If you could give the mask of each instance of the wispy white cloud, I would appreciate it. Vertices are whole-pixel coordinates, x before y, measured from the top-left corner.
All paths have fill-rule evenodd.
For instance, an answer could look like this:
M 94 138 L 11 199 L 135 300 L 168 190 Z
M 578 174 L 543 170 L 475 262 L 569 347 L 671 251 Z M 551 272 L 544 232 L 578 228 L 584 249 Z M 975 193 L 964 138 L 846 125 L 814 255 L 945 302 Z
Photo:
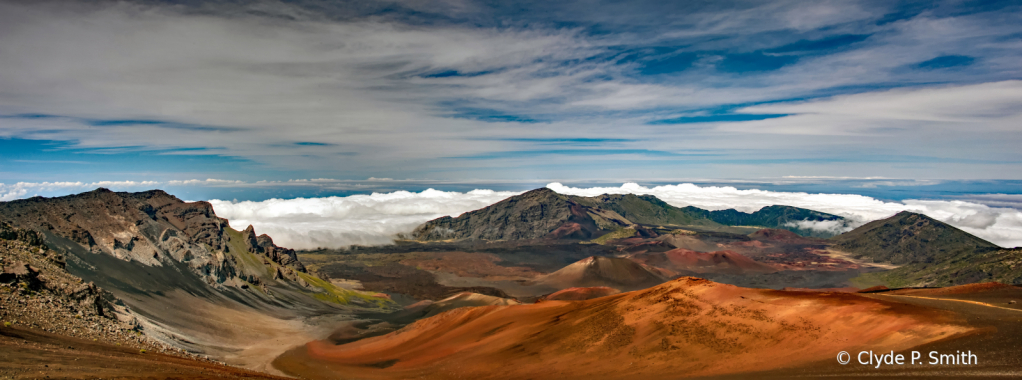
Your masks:
M 218 216 L 227 218 L 234 228 L 241 229 L 252 224 L 257 233 L 270 235 L 279 246 L 303 249 L 321 247 L 336 247 L 352 245 L 374 245 L 391 243 L 397 234 L 409 232 L 422 222 L 446 215 L 459 215 L 464 212 L 482 208 L 518 193 L 487 190 L 476 190 L 463 193 L 457 192 L 446 192 L 429 189 L 418 193 L 403 191 L 339 197 L 283 199 L 271 199 L 262 202 L 210 200 Z
M 840 96 L 824 99 L 801 102 L 768 104 L 741 108 L 738 112 L 756 114 L 788 114 L 792 116 L 763 120 L 733 123 L 721 126 L 722 130 L 734 132 L 837 135 L 866 134 L 883 135 L 892 130 L 907 129 L 912 133 L 946 134 L 957 135 L 963 133 L 1017 132 L 1022 122 L 1022 81 L 1013 80 L 1000 82 L 961 86 L 948 86 L 891 90 Z
M 245 185 L 246 182 L 238 180 L 210 179 L 201 180 L 197 179 L 191 179 L 189 180 L 174 180 L 166 181 L 165 184 L 173 186 L 176 185 L 191 185 L 214 186 L 236 186 Z
M 712 150 L 735 162 L 688 159 L 700 176 L 726 169 L 728 177 L 843 172 L 842 162 L 855 162 L 862 147 L 892 155 L 907 150 L 915 156 L 966 157 L 996 161 L 1016 159 L 1006 147 L 1019 142 L 1010 132 L 1018 92 L 1004 79 L 1017 78 L 1018 44 L 1002 37 L 1022 32 L 1022 28 L 987 12 L 941 16 L 936 8 L 911 18 L 880 25 L 874 22 L 897 6 L 862 2 L 779 2 L 672 6 L 655 2 L 632 5 L 549 4 L 550 11 L 528 14 L 534 22 L 491 27 L 480 18 L 506 19 L 489 13 L 494 4 L 461 1 L 426 5 L 415 1 L 387 4 L 416 11 L 393 17 L 327 4 L 317 13 L 295 4 L 270 1 L 254 5 L 212 4 L 195 9 L 125 2 L 81 3 L 0 3 L 0 115 L 43 114 L 57 117 L 0 119 L 0 136 L 73 142 L 72 147 L 101 149 L 107 153 L 157 149 L 191 148 L 161 154 L 211 154 L 245 158 L 264 168 L 303 172 L 303 176 L 362 178 L 372 175 L 399 178 L 438 172 L 450 179 L 484 175 L 506 178 L 580 172 L 570 169 L 599 159 L 612 178 L 641 166 L 659 177 L 675 168 L 648 168 L 649 156 L 635 155 L 626 160 L 576 156 L 550 160 L 541 152 L 505 161 L 498 173 L 488 161 L 462 159 L 492 152 L 542 150 L 537 142 L 498 140 L 503 137 L 605 137 L 637 140 L 613 143 L 615 148 L 680 152 L 692 149 Z M 781 103 L 748 107 L 741 112 L 791 112 L 793 116 L 756 122 L 648 125 L 651 120 L 689 114 L 703 114 L 718 107 L 869 90 L 870 86 L 915 86 L 934 81 L 987 85 L 897 91 L 799 104 Z M 848 34 L 869 36 L 859 45 L 822 54 L 770 53 L 797 56 L 794 62 L 776 70 L 723 72 L 718 65 L 730 55 L 772 48 L 788 43 Z M 661 55 L 694 54 L 692 66 L 666 75 L 637 75 L 644 62 L 628 59 L 654 48 L 667 50 Z M 950 52 L 975 57 L 977 63 L 963 70 L 934 72 L 905 69 L 914 63 Z M 975 162 L 939 168 L 950 177 L 989 176 L 1005 171 Z M 925 178 L 937 169 L 920 174 L 918 168 L 884 167 L 879 175 Z M 941 128 L 930 143 L 903 147 L 923 129 Z M 792 157 L 837 159 L 817 162 L 814 169 Z M 614 33 L 592 33 L 585 24 L 616 28 Z M 971 135 L 961 126 L 980 126 L 992 135 Z M 833 135 L 865 134 L 869 136 L 833 142 Z M 844 106 L 863 106 L 861 114 L 849 115 Z M 414 17 L 434 17 L 433 22 L 415 22 Z

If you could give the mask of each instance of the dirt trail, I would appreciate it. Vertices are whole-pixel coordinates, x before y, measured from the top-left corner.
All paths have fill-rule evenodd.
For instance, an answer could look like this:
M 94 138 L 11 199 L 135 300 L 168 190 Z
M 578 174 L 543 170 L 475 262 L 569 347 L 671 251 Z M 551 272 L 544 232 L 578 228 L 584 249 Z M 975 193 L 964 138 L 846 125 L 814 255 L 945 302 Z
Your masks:
M 1020 309 L 1001 306 L 994 305 L 987 303 L 976 301 L 967 300 L 951 299 L 945 299 L 934 297 L 911 296 L 905 295 L 883 295 L 890 297 L 902 297 L 924 299 L 938 300 L 950 302 L 962 302 L 977 305 L 1001 309 L 1017 312 L 1022 312 Z
M 864 267 L 874 267 L 888 270 L 900 267 L 901 266 L 887 263 L 878 263 L 854 258 L 850 253 L 836 250 L 832 248 L 828 249 L 820 252 L 820 256 L 824 256 L 848 261 Z

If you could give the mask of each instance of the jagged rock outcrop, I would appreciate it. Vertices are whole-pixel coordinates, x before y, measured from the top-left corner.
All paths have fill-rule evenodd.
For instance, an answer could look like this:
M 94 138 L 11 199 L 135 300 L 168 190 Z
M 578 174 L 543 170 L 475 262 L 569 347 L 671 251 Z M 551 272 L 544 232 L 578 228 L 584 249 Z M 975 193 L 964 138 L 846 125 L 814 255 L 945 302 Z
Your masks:
M 211 284 L 218 285 L 235 278 L 253 278 L 254 274 L 245 272 L 231 255 L 231 240 L 228 221 L 215 215 L 211 205 L 206 202 L 185 202 L 161 190 L 132 193 L 117 193 L 101 188 L 90 192 L 58 198 L 33 197 L 29 199 L 0 203 L 0 217 L 23 229 L 39 231 L 44 238 L 67 239 L 96 254 L 107 254 L 123 260 L 141 263 L 150 266 L 163 266 L 175 262 L 184 263 Z M 298 260 L 293 250 L 277 247 L 268 236 L 264 235 L 238 246 L 255 248 L 273 262 L 299 272 L 306 272 L 305 268 Z
M 249 225 L 242 233 L 245 245 L 251 252 L 261 254 L 265 256 L 273 261 L 285 266 L 291 267 L 302 272 L 306 272 L 304 265 L 298 260 L 297 253 L 292 249 L 278 247 L 273 243 L 272 238 L 265 234 L 256 236 L 252 225 Z
M 16 228 L 0 228 L 0 235 L 21 237 L 43 243 L 50 249 L 15 249 L 21 260 L 2 258 L 0 265 L 8 273 L 0 275 L 8 288 L 23 289 L 28 300 L 6 298 L 0 290 L 1 313 L 21 322 L 32 316 L 17 307 L 45 308 L 53 297 L 41 298 L 34 296 L 47 291 L 62 295 L 52 316 L 59 324 L 28 325 L 56 333 L 77 336 L 84 328 L 75 321 L 88 321 L 88 326 L 104 326 L 99 321 L 113 314 L 131 329 L 105 327 L 85 337 L 106 339 L 126 331 L 138 346 L 148 344 L 210 355 L 225 355 L 251 343 L 239 332 L 219 335 L 226 326 L 260 322 L 210 320 L 199 312 L 229 311 L 232 319 L 244 314 L 259 321 L 296 319 L 350 312 L 357 309 L 387 310 L 394 303 L 388 299 L 340 288 L 309 273 L 292 250 L 275 246 L 269 236 L 256 236 L 251 228 L 245 233 L 232 229 L 226 220 L 216 216 L 209 202 L 184 202 L 160 190 L 135 193 L 118 193 L 102 189 L 59 198 L 36 198 L 0 203 L 0 220 L 9 220 Z M 59 272 L 41 269 L 40 262 L 60 270 L 69 279 L 56 289 L 47 276 Z M 10 244 L 26 244 L 0 239 L 0 250 Z

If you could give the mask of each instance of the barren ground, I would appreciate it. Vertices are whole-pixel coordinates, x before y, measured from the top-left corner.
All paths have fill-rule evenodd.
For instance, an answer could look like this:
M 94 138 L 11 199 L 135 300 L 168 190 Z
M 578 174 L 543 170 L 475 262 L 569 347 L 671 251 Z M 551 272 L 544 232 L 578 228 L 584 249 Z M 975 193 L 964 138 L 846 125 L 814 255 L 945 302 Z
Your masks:
M 0 376 L 7 378 L 105 378 L 192 379 L 220 378 L 225 379 L 279 379 L 283 378 L 225 365 L 215 362 L 198 360 L 150 352 L 142 353 L 135 349 L 57 335 L 34 329 L 0 327 Z

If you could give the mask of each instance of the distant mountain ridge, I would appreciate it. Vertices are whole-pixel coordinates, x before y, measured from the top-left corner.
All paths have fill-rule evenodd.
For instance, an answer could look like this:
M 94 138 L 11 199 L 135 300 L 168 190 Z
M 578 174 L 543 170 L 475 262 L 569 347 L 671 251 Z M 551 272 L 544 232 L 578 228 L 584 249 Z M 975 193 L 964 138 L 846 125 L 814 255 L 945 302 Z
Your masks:
M 932 263 L 965 253 L 994 250 L 1000 247 L 952 226 L 929 217 L 925 215 L 904 211 L 888 218 L 871 222 L 831 239 L 835 243 L 832 248 L 851 253 L 856 257 L 871 259 L 877 262 L 888 262 L 894 264 L 907 264 L 915 262 L 923 262 Z
M 547 188 L 540 188 L 504 200 L 482 209 L 465 213 L 456 218 L 447 216 L 432 220 L 417 227 L 412 234 L 418 240 L 474 239 L 483 240 L 515 240 L 538 239 L 547 237 L 587 239 L 600 235 L 601 229 L 609 229 L 613 227 L 623 227 L 632 224 L 619 215 L 592 215 L 590 208 L 580 205 L 567 196 L 559 194 Z
M 480 240 L 576 239 L 587 240 L 614 232 L 615 239 L 632 236 L 655 237 L 656 234 L 640 225 L 667 226 L 689 226 L 713 229 L 729 226 L 750 226 L 785 229 L 813 236 L 820 236 L 793 226 L 791 222 L 844 220 L 839 216 L 788 206 L 769 206 L 751 214 L 734 210 L 710 211 L 690 206 L 682 208 L 672 206 L 652 195 L 608 194 L 592 197 L 585 197 L 559 194 L 547 188 L 540 188 L 503 200 L 485 208 L 465 213 L 455 218 L 447 216 L 429 221 L 417 227 L 411 235 L 414 239 L 424 241 L 473 239 Z
M 865 285 L 882 284 L 891 287 L 924 286 L 946 286 L 995 281 L 1010 284 L 1022 284 L 1022 249 L 1004 249 L 959 229 L 924 215 L 903 211 L 891 217 L 871 222 L 831 239 L 835 243 L 830 248 L 849 253 L 858 258 L 901 265 L 898 269 L 864 275 L 860 279 Z
M 840 221 L 845 219 L 839 216 L 812 210 L 789 206 L 773 205 L 764 207 L 752 213 L 746 213 L 733 209 L 709 211 L 691 206 L 683 208 L 689 213 L 703 217 L 723 225 L 734 226 L 755 226 L 778 229 L 786 229 L 803 236 L 820 237 L 830 237 L 834 234 L 824 231 L 803 229 L 791 224 L 802 221 L 818 222 L 823 221 Z

